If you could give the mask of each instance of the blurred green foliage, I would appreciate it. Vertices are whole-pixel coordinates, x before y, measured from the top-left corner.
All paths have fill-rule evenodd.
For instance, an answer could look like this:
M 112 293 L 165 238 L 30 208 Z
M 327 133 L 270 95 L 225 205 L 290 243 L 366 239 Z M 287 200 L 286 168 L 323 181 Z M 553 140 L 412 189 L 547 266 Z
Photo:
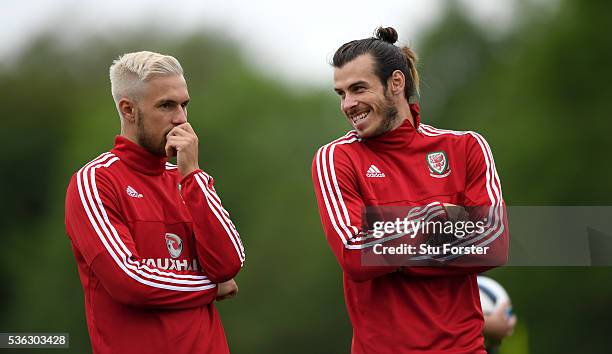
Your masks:
M 248 259 L 237 280 L 241 290 L 238 298 L 218 304 L 233 353 L 345 353 L 350 346 L 351 330 L 343 300 L 341 273 L 322 235 L 310 175 L 311 160 L 317 148 L 348 130 L 331 87 L 306 89 L 299 83 L 281 81 L 258 73 L 234 43 L 209 33 L 198 33 L 186 38 L 145 31 L 123 35 L 113 41 L 95 37 L 71 46 L 51 34 L 40 37 L 13 62 L 0 65 L 5 153 L 0 156 L 4 168 L 0 177 L 5 203 L 0 204 L 3 229 L 3 246 L 0 252 L 0 332 L 63 331 L 71 333 L 71 353 L 90 352 L 84 315 L 83 295 L 69 243 L 64 231 L 64 193 L 71 174 L 89 160 L 112 147 L 113 138 L 119 131 L 119 121 L 110 93 L 107 69 L 114 58 L 124 52 L 147 49 L 172 54 L 183 63 L 192 99 L 189 116 L 200 137 L 202 167 L 216 177 L 216 187 L 243 237 Z M 446 16 L 420 39 L 422 120 L 440 128 L 480 131 L 492 145 L 508 205 L 607 205 L 612 199 L 610 152 L 610 101 L 612 97 L 612 40 L 608 18 L 612 5 L 602 0 L 585 1 L 562 1 L 558 9 L 539 16 L 540 7 L 528 1 L 521 1 L 520 22 L 504 36 L 493 38 L 467 19 L 460 6 L 450 5 Z M 606 351 L 612 308 L 612 272 L 607 268 L 501 268 L 490 273 L 509 290 L 520 321 L 516 336 L 501 347 L 503 353 L 566 353 Z

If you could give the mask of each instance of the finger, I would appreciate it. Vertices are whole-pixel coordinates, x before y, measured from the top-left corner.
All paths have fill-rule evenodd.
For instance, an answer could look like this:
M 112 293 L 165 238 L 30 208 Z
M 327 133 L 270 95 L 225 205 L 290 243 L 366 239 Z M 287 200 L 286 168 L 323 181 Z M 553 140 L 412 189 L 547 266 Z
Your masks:
M 182 150 L 184 146 L 186 146 L 188 143 L 187 139 L 185 138 L 173 136 L 167 139 L 165 147 L 167 157 L 173 157 L 177 155 L 177 152 Z
M 195 132 L 189 123 L 184 123 L 182 124 L 177 126 L 172 129 L 167 135 L 168 136 L 193 136 L 197 137 L 196 133 Z
M 197 136 L 196 132 L 195 131 L 191 125 L 191 123 L 184 123 L 180 125 L 175 126 L 177 130 L 181 130 L 187 133 L 187 134 Z
M 182 129 L 177 126 L 170 130 L 166 136 L 167 140 L 169 137 L 176 136 L 187 136 L 188 134 L 188 132 L 183 129 Z
M 172 136 L 192 137 L 196 137 L 197 139 L 197 136 L 191 127 L 184 127 L 184 124 L 188 124 L 189 123 L 185 123 L 183 124 L 175 127 L 170 130 L 166 136 L 167 139 Z
M 237 289 L 232 289 L 232 291 L 231 291 L 227 294 L 226 295 L 226 296 L 231 297 L 235 297 L 237 295 L 238 291 Z
M 180 143 L 188 142 L 192 140 L 192 137 L 174 135 L 167 138 L 167 142 Z
M 176 156 L 177 153 L 182 149 L 180 145 L 178 144 L 167 143 L 165 147 L 166 152 L 168 157 L 171 157 Z
M 505 301 L 501 303 L 497 309 L 496 312 L 506 312 L 510 305 L 509 301 Z
M 178 128 L 194 135 L 196 135 L 195 130 L 194 132 L 193 128 L 190 123 L 187 122 L 177 126 L 177 128 Z
M 235 297 L 237 294 L 236 289 L 233 289 L 233 290 L 229 292 L 216 297 L 217 302 L 218 301 L 221 301 L 227 299 Z
M 229 299 L 233 297 L 233 296 L 228 295 L 224 295 L 224 296 L 217 297 L 216 299 L 217 301 L 221 301 Z
M 188 145 L 190 141 L 189 138 L 175 136 L 169 137 L 166 142 L 166 145 L 169 145 L 179 151 L 183 149 L 186 145 Z
M 168 157 L 172 157 L 176 156 L 177 151 L 172 145 L 167 143 L 165 146 L 165 150 L 167 158 Z
M 517 321 L 517 319 L 515 315 L 512 315 L 507 321 L 506 329 L 505 334 L 506 337 L 512 335 L 513 332 Z

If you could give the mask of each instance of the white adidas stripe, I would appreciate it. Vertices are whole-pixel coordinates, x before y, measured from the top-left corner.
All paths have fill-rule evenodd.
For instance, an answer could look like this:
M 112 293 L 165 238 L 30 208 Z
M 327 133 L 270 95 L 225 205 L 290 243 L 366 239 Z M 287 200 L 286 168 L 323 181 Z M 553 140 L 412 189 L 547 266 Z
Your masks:
M 221 205 L 218 201 L 219 199 L 215 192 L 208 187 L 208 183 L 211 177 L 203 172 L 200 172 L 194 175 L 194 176 L 204 195 L 209 207 L 229 237 L 237 253 L 242 265 L 245 259 L 244 250 L 241 240 L 231 220 L 227 217 L 229 214 Z
M 208 182 L 206 185 L 207 189 L 211 192 L 210 194 L 212 197 L 217 203 L 221 208 L 221 212 L 226 216 L 229 218 L 229 213 L 223 207 L 214 187 L 214 185 L 210 187 L 208 187 Z M 205 172 L 202 171 L 203 176 L 204 176 L 206 181 L 208 181 L 212 179 L 212 177 Z
M 496 171 L 495 166 L 490 149 L 483 137 L 476 133 L 468 131 L 464 132 L 459 132 L 434 128 L 428 125 L 422 124 L 423 128 L 429 131 L 423 130 L 423 133 L 430 136 L 438 136 L 443 134 L 464 135 L 469 134 L 473 136 L 481 147 L 487 168 L 486 173 L 486 183 L 485 183 L 490 201 L 491 201 L 492 205 L 496 205 L 496 201 L 501 202 L 501 188 L 498 175 Z
M 122 249 L 119 249 L 119 252 L 123 251 L 127 256 L 127 262 L 144 270 L 159 274 L 178 278 L 191 279 L 207 279 L 207 277 L 203 276 L 187 275 L 161 271 L 157 268 L 150 268 L 147 266 L 131 260 L 131 253 L 127 247 L 119 236 L 111 222 L 109 220 L 100 198 L 98 192 L 95 182 L 95 169 L 102 167 L 107 167 L 111 165 L 107 165 L 92 167 L 90 180 L 93 187 L 92 190 L 100 208 L 101 213 L 104 217 L 104 220 L 113 232 L 113 234 L 118 242 Z M 98 210 L 93 209 L 95 214 Z M 85 182 L 87 179 L 87 175 L 85 175 Z M 119 158 L 115 156 L 114 158 L 118 160 Z M 206 283 L 211 283 L 208 279 Z M 95 203 L 91 205 L 95 207 Z M 88 189 L 85 190 L 89 193 Z M 105 229 L 102 223 L 103 228 Z
M 205 276 L 186 275 L 160 271 L 159 269 L 152 269 L 130 258 L 132 255 L 123 242 L 108 217 L 98 193 L 95 182 L 95 173 L 97 168 L 103 167 L 107 168 L 120 159 L 111 153 L 104 153 L 86 165 L 77 172 L 77 185 L 82 204 L 91 224 L 104 246 L 120 268 L 130 277 L 143 284 L 164 289 L 182 291 L 199 291 L 213 288 L 217 285 L 211 283 Z M 177 286 L 163 283 L 181 284 L 185 286 Z M 160 274 L 159 276 L 150 273 Z
M 333 160 L 333 152 L 336 145 L 351 143 L 358 140 L 353 131 L 348 134 L 324 146 L 318 150 L 316 158 L 317 174 L 327 213 L 334 228 L 346 247 L 350 249 L 360 249 L 403 236 L 408 233 L 389 236 L 369 243 L 353 245 L 348 243 L 363 241 L 373 238 L 373 236 L 357 237 L 358 229 L 350 223 L 350 219 L 337 182 Z M 484 246 L 495 240 L 505 229 L 502 221 L 503 209 L 501 201 L 501 189 L 490 149 L 483 138 L 474 132 L 464 132 L 444 131 L 425 125 L 421 130 L 425 135 L 434 136 L 445 134 L 463 135 L 472 134 L 482 148 L 487 167 L 486 174 L 487 179 L 486 186 L 491 205 L 487 224 L 488 230 L 481 235 L 464 241 L 460 245 L 475 243 L 497 230 L 495 234 L 477 246 Z M 427 212 L 424 220 L 430 220 L 437 216 L 445 213 L 440 203 L 432 203 L 422 210 Z M 369 170 L 375 168 L 380 172 L 375 166 L 371 165 Z M 330 170 L 328 175 L 328 165 Z
M 113 156 L 113 161 L 109 161 L 104 165 L 98 164 L 95 166 L 89 166 L 92 167 L 90 174 L 94 177 L 90 177 L 92 182 L 94 195 L 97 199 L 98 203 L 101 207 L 100 211 L 101 211 L 105 218 L 106 224 L 100 219 L 100 214 L 96 208 L 96 204 L 93 201 L 90 188 L 86 188 L 85 191 L 93 209 L 92 210 L 95 215 L 101 223 L 100 225 L 108 235 L 108 230 L 105 225 L 108 225 L 112 231 L 116 232 L 113 225 L 109 221 L 98 194 L 95 185 L 95 169 L 102 167 L 106 167 L 115 162 L 118 158 Z M 203 276 L 197 276 L 176 274 L 169 272 L 163 272 L 156 268 L 152 269 L 145 266 L 140 267 L 141 268 L 159 274 L 172 276 L 177 278 L 196 279 L 207 279 Z M 131 254 L 117 234 L 118 242 L 126 253 L 131 256 Z M 128 257 L 127 259 L 128 265 L 136 266 L 140 265 Z M 86 186 L 88 174 L 87 173 L 83 173 L 83 181 Z M 112 237 L 113 246 L 117 247 Z M 84 204 L 84 208 L 90 205 Z M 116 249 L 120 252 L 121 252 L 121 249 Z
M 201 174 L 206 179 L 207 183 L 203 183 L 208 191 L 214 205 L 216 205 L 218 209 L 221 213 L 223 218 L 227 223 L 234 236 L 236 242 L 238 246 L 240 251 L 239 256 L 241 256 L 242 263 L 245 259 L 244 248 L 241 239 L 233 223 L 229 218 L 229 214 L 225 208 L 223 207 L 214 187 L 211 183 L 208 182 L 212 180 L 211 176 L 202 171 Z
M 232 242 L 236 248 L 242 265 L 245 259 L 244 248 L 234 224 L 233 224 L 229 218 L 229 214 L 226 209 L 224 209 L 214 187 L 210 188 L 208 186 L 208 182 L 204 183 L 204 187 L 195 174 L 194 177 L 205 194 L 209 206 L 224 228 L 229 235 Z M 178 168 L 176 165 L 166 162 L 166 169 L 172 170 Z M 200 172 L 200 176 L 202 177 L 207 181 L 212 178 L 212 177 L 204 172 Z M 220 212 L 224 221 L 221 220 L 219 215 L 215 213 Z M 212 200 L 214 207 L 210 205 Z
M 333 226 L 345 245 L 347 245 L 347 240 L 353 237 L 359 230 L 353 227 L 353 231 L 349 230 L 350 220 L 344 204 L 342 198 L 340 193 L 338 202 L 335 198 L 330 198 L 333 194 L 332 188 L 326 166 L 328 162 L 324 157 L 331 145 L 332 149 L 337 144 L 342 144 L 351 143 L 358 140 L 356 132 L 349 132 L 348 134 L 322 147 L 317 151 L 316 160 L 317 171 L 320 187 L 328 215 Z M 342 206 L 343 210 L 344 220 L 339 210 L 338 203 Z M 333 149 L 331 162 L 333 165 Z M 330 201 L 333 205 L 333 211 L 331 207 Z M 328 199 L 328 192 L 330 196 Z M 333 177 L 335 178 L 335 172 Z
M 425 124 L 422 124 L 419 126 L 423 128 L 422 132 L 430 136 L 437 136 L 445 134 L 459 135 L 463 135 L 470 134 L 476 139 L 480 146 L 483 152 L 483 154 L 487 163 L 487 182 L 490 178 L 494 178 L 497 185 L 493 187 L 499 187 L 499 190 L 495 190 L 497 197 L 501 197 L 501 191 L 499 179 L 495 167 L 495 165 L 490 148 L 488 144 L 484 138 L 479 134 L 472 131 L 461 131 L 445 130 L 433 127 Z M 487 189 L 489 186 L 487 183 Z
M 490 148 L 482 136 L 474 132 L 469 131 L 463 132 L 459 132 L 455 131 L 438 129 L 421 123 L 423 133 L 430 136 L 437 136 L 445 134 L 462 135 L 470 134 L 476 139 L 482 150 L 487 166 L 486 175 L 487 181 L 486 186 L 489 196 L 491 202 L 494 203 L 496 199 L 501 201 L 501 187 Z M 493 192 L 496 195 L 492 195 Z
M 373 236 L 366 236 L 362 237 L 356 236 L 359 232 L 358 228 L 351 224 L 347 209 L 342 196 L 335 173 L 335 169 L 333 161 L 333 153 L 336 145 L 351 143 L 358 140 L 355 132 L 349 132 L 348 134 L 320 148 L 317 153 L 316 158 L 317 173 L 321 192 L 322 193 L 328 216 L 333 226 L 346 248 L 351 249 L 362 249 L 368 247 L 404 236 L 409 233 L 396 234 L 381 238 L 376 238 L 376 240 L 368 243 L 356 244 L 348 244 L 363 241 L 374 238 Z M 422 214 L 425 214 L 425 219 L 431 219 L 436 216 L 444 214 L 445 212 L 439 203 L 431 203 L 415 216 L 417 221 Z M 328 164 L 330 172 L 328 175 Z
M 491 205 L 486 226 L 487 231 L 476 237 L 467 236 L 453 243 L 459 246 L 466 246 L 477 242 L 488 236 L 486 240 L 476 246 L 485 246 L 492 242 L 504 232 L 504 224 L 502 220 L 504 213 L 502 202 L 501 187 L 490 148 L 483 137 L 476 133 L 471 131 L 459 132 L 455 131 L 438 129 L 422 123 L 419 127 L 422 133 L 429 136 L 437 136 L 446 134 L 459 135 L 464 135 L 469 134 L 475 138 L 482 150 L 487 167 L 486 172 L 486 187 Z M 439 258 L 439 260 L 446 260 L 458 257 L 460 255 L 451 255 Z M 496 233 L 490 237 L 489 235 L 494 232 Z M 430 257 L 421 257 L 425 259 Z

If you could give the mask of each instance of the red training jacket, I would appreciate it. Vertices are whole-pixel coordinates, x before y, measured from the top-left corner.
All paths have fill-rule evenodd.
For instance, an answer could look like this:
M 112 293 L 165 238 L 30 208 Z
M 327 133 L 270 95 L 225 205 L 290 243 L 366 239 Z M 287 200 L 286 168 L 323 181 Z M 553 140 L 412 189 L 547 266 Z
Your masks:
M 182 179 L 175 165 L 168 164 L 165 158 L 157 157 L 120 135 L 115 139 L 115 147 L 87 164 L 73 176 L 67 190 L 65 223 L 77 263 L 85 297 L 86 316 L 93 352 L 98 354 L 137 353 L 229 353 L 220 318 L 213 304 L 217 293 L 216 284 L 232 279 L 239 271 L 245 258 L 242 241 L 215 191 L 212 177 L 199 169 Z
M 375 244 L 396 242 L 392 236 L 375 239 L 362 233 L 362 208 L 369 206 L 431 206 L 443 211 L 441 203 L 449 203 L 466 207 L 485 206 L 492 211 L 484 232 L 475 245 L 487 244 L 494 247 L 503 264 L 507 260 L 508 234 L 500 183 L 490 149 L 483 137 L 476 133 L 441 130 L 421 123 L 417 105 L 410 105 L 416 128 L 407 119 L 399 127 L 378 137 L 362 140 L 354 130 L 319 149 L 313 161 L 312 174 L 322 224 L 328 242 L 343 271 L 346 306 L 353 326 L 352 353 L 400 354 L 405 353 L 445 353 L 450 354 L 485 353 L 482 333 L 483 321 L 475 273 L 492 267 L 472 267 L 366 266 L 362 264 L 362 251 L 371 250 Z

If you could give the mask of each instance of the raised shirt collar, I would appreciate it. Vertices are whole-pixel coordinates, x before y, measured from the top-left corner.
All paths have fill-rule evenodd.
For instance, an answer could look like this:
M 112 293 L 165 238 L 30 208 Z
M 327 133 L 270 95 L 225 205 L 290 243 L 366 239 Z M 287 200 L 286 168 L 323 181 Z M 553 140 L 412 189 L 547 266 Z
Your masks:
M 420 125 L 420 116 L 418 104 L 410 104 L 410 110 L 415 123 L 414 127 L 410 122 L 409 119 L 405 119 L 400 126 L 379 136 L 368 139 L 364 139 L 364 143 L 369 147 L 375 150 L 402 149 L 410 145 L 416 134 L 418 126 Z
M 120 159 L 130 167 L 144 174 L 151 175 L 161 175 L 165 170 L 166 157 L 160 157 L 152 154 L 140 146 L 123 136 L 116 136 L 115 141 L 115 145 L 111 152 L 118 156 Z

